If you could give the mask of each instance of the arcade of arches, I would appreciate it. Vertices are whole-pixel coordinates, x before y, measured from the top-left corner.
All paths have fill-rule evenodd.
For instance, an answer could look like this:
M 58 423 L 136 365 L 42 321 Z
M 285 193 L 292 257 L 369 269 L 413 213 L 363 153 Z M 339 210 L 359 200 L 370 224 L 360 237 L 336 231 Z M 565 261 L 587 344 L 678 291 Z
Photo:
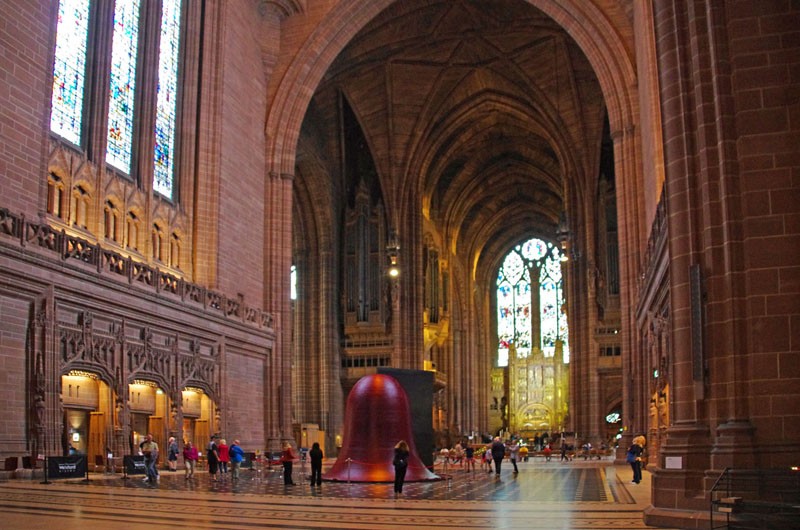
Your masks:
M 162 443 L 170 436 L 202 444 L 215 432 L 258 450 L 320 441 L 332 457 L 342 445 L 346 394 L 359 378 L 385 367 L 433 372 L 432 420 L 437 444 L 504 431 L 528 437 L 564 430 L 580 442 L 629 444 L 635 434 L 647 436 L 647 466 L 653 475 L 652 504 L 643 515 L 648 524 L 694 528 L 707 512 L 708 490 L 721 469 L 797 465 L 800 416 L 800 144 L 800 4 L 789 0 L 227 0 L 130 2 L 130 13 L 99 0 L 2 2 L 0 36 L 6 73 L 0 80 L 0 362 L 4 375 L 0 456 L 111 452 L 127 455 L 148 430 Z

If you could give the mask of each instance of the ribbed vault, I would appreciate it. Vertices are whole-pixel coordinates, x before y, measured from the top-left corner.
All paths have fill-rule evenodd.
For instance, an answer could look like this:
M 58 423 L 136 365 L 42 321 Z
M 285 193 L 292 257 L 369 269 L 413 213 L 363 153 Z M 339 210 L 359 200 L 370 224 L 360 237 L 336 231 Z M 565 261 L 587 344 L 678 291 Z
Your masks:
M 353 108 L 369 142 L 387 197 L 387 210 L 395 225 L 406 211 L 422 211 L 452 253 L 462 255 L 466 263 L 484 255 L 490 243 L 494 255 L 531 236 L 554 238 L 561 213 L 567 208 L 567 189 L 578 193 L 596 172 L 596 158 L 592 153 L 598 150 L 604 106 L 600 85 L 587 59 L 566 31 L 539 10 L 519 0 L 497 2 L 453 1 L 396 3 L 385 10 L 356 35 L 330 67 L 315 96 L 315 101 L 335 101 L 332 92 L 342 92 Z

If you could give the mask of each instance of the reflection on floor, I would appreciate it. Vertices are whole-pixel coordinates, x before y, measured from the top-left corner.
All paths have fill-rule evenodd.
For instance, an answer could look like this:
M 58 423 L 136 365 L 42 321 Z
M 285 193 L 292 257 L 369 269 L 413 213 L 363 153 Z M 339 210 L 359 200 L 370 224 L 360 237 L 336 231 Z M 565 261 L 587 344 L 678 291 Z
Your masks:
M 130 530 L 175 527 L 201 529 L 239 529 L 256 528 L 317 529 L 516 528 L 579 529 L 644 529 L 642 510 L 649 504 L 650 488 L 648 472 L 640 485 L 630 484 L 630 468 L 605 462 L 529 462 L 520 465 L 520 474 L 513 474 L 510 465 L 499 477 L 484 471 L 467 472 L 460 468 L 436 471 L 446 479 L 435 483 L 406 483 L 403 496 L 395 498 L 391 484 L 324 483 L 316 488 L 309 485 L 304 468 L 295 469 L 295 486 L 285 486 L 278 469 L 261 473 L 244 469 L 240 481 L 225 479 L 214 482 L 203 472 L 186 481 L 182 472 L 162 471 L 159 484 L 151 486 L 137 476 L 90 474 L 90 481 L 72 480 L 40 484 L 41 480 L 12 480 L 0 484 L 0 507 L 3 529 L 89 530 L 115 528 Z

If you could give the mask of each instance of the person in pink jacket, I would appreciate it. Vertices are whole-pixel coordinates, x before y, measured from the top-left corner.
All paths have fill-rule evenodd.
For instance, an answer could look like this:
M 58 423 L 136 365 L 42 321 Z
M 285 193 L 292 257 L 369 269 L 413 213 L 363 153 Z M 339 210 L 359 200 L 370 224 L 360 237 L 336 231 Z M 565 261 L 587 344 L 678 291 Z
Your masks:
M 187 480 L 192 477 L 193 477 L 195 469 L 199 456 L 197 448 L 193 446 L 192 441 L 187 441 L 184 446 L 183 455 L 185 467 L 185 479 Z

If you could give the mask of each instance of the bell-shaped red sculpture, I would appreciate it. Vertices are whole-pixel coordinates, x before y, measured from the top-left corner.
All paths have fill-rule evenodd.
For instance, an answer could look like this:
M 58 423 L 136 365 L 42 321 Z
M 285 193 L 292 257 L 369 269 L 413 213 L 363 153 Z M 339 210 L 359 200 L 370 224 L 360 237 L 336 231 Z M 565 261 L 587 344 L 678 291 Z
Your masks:
M 362 482 L 394 482 L 393 458 L 395 445 L 401 440 L 405 440 L 411 448 L 405 481 L 430 481 L 441 479 L 425 467 L 416 452 L 411 426 L 410 410 L 407 396 L 397 379 L 383 374 L 364 376 L 357 382 L 349 394 L 346 405 L 345 415 L 344 444 L 334 465 L 322 476 L 323 480 Z

